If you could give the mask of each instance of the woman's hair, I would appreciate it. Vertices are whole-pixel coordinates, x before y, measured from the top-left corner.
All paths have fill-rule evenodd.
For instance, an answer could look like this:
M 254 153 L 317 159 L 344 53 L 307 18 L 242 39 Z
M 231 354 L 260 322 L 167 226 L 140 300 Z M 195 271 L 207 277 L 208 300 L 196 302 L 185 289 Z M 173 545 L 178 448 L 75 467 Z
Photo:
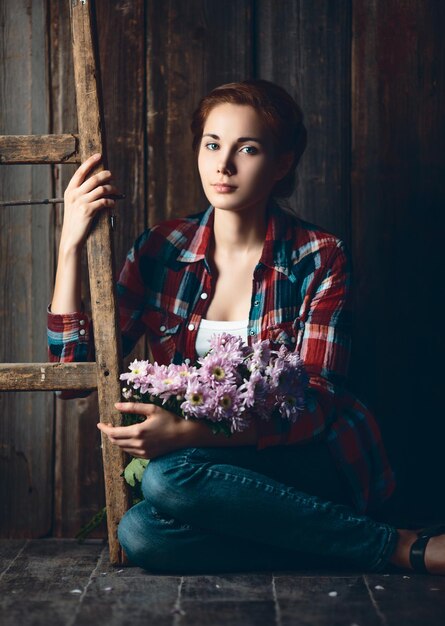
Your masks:
M 281 87 L 271 82 L 264 80 L 246 80 L 242 82 L 228 83 L 215 88 L 209 94 L 202 98 L 192 116 L 191 128 L 193 135 L 192 149 L 197 153 L 202 138 L 204 126 L 209 113 L 215 106 L 225 103 L 241 105 L 248 105 L 254 108 L 260 116 L 265 126 L 272 134 L 275 153 L 277 157 L 285 153 L 292 152 L 294 157 L 291 167 L 287 175 L 277 182 L 272 190 L 271 195 L 280 198 L 286 198 L 290 196 L 295 188 L 296 176 L 295 171 L 299 161 L 306 147 L 307 137 L 306 129 L 303 123 L 303 114 L 300 108 L 290 94 Z

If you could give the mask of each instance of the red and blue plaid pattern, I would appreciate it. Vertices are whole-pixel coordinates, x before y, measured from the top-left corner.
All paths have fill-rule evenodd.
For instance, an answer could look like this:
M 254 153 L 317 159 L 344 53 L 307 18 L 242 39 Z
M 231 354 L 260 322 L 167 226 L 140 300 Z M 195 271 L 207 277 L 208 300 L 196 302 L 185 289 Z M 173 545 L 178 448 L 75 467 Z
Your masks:
M 374 415 L 345 387 L 350 353 L 351 320 L 350 261 L 343 241 L 314 225 L 286 213 L 274 203 L 268 208 L 268 227 L 262 255 L 254 271 L 252 296 L 248 330 L 249 343 L 261 338 L 299 350 L 310 378 L 307 407 L 294 425 L 281 419 L 258 422 L 259 436 L 258 449 L 276 445 L 304 444 L 318 437 L 325 439 L 337 466 L 351 486 L 357 511 L 362 512 L 376 510 L 394 491 L 395 481 Z M 143 333 L 147 333 L 153 359 L 160 363 L 195 361 L 197 357 L 195 347 L 197 331 L 213 296 L 215 281 L 206 255 L 212 234 L 214 210 L 212 205 L 204 212 L 163 222 L 145 231 L 138 237 L 128 255 L 119 277 L 117 287 L 124 354 L 128 354 Z M 49 313 L 47 321 L 50 361 L 82 361 L 93 358 L 91 324 L 88 317 L 81 313 L 58 315 Z

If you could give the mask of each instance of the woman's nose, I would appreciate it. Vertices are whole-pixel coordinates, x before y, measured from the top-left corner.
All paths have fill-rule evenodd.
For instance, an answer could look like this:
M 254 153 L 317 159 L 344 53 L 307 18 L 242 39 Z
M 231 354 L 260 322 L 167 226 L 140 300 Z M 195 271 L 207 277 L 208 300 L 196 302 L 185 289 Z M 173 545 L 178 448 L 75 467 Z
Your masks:
M 218 173 L 230 175 L 234 173 L 234 167 L 233 165 L 228 158 L 223 158 L 225 159 L 221 159 L 218 165 Z

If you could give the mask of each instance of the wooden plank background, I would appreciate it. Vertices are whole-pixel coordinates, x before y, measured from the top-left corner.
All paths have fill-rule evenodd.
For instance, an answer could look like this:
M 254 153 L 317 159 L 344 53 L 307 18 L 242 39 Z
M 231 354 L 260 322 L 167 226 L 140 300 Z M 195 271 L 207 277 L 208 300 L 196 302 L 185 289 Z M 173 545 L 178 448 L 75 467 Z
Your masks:
M 335 2 L 298 0 L 189 0 L 142 0 L 112 4 L 96 0 L 110 170 L 126 199 L 119 204 L 115 235 L 116 263 L 119 268 L 135 237 L 145 226 L 174 215 L 183 215 L 206 207 L 191 149 L 190 116 L 199 98 L 217 84 L 255 76 L 276 81 L 295 95 L 305 113 L 309 144 L 300 166 L 298 190 L 289 202 L 303 218 L 318 224 L 342 237 L 353 252 L 356 310 L 351 385 L 375 412 L 400 479 L 401 509 L 408 516 L 445 515 L 445 505 L 437 499 L 444 474 L 441 366 L 444 347 L 437 306 L 443 291 L 440 254 L 443 229 L 444 78 L 444 5 L 433 0 L 339 0 Z M 0 393 L 0 535 L 5 536 L 72 536 L 104 503 L 96 395 L 64 402 L 44 393 Z M 29 0 L 6 0 L 0 6 L 0 72 L 0 134 L 77 132 L 67 0 L 33 3 Z M 46 361 L 46 305 L 51 300 L 56 253 L 63 216 L 62 207 L 43 206 L 0 209 L 0 282 L 2 286 L 0 343 L 1 361 Z M 1 166 L 0 185 L 2 200 L 61 196 L 76 166 Z M 131 356 L 145 357 L 147 349 L 142 339 Z M 85 275 L 82 299 L 89 310 L 88 283 Z

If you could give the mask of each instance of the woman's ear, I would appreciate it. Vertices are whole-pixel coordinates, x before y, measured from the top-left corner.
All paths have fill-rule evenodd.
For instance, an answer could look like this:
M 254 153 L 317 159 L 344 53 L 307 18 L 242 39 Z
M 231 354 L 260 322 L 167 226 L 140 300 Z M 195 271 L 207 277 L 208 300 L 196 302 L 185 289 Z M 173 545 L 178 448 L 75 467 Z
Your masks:
M 287 152 L 280 155 L 277 162 L 275 180 L 280 180 L 286 176 L 292 166 L 295 156 L 293 152 Z

